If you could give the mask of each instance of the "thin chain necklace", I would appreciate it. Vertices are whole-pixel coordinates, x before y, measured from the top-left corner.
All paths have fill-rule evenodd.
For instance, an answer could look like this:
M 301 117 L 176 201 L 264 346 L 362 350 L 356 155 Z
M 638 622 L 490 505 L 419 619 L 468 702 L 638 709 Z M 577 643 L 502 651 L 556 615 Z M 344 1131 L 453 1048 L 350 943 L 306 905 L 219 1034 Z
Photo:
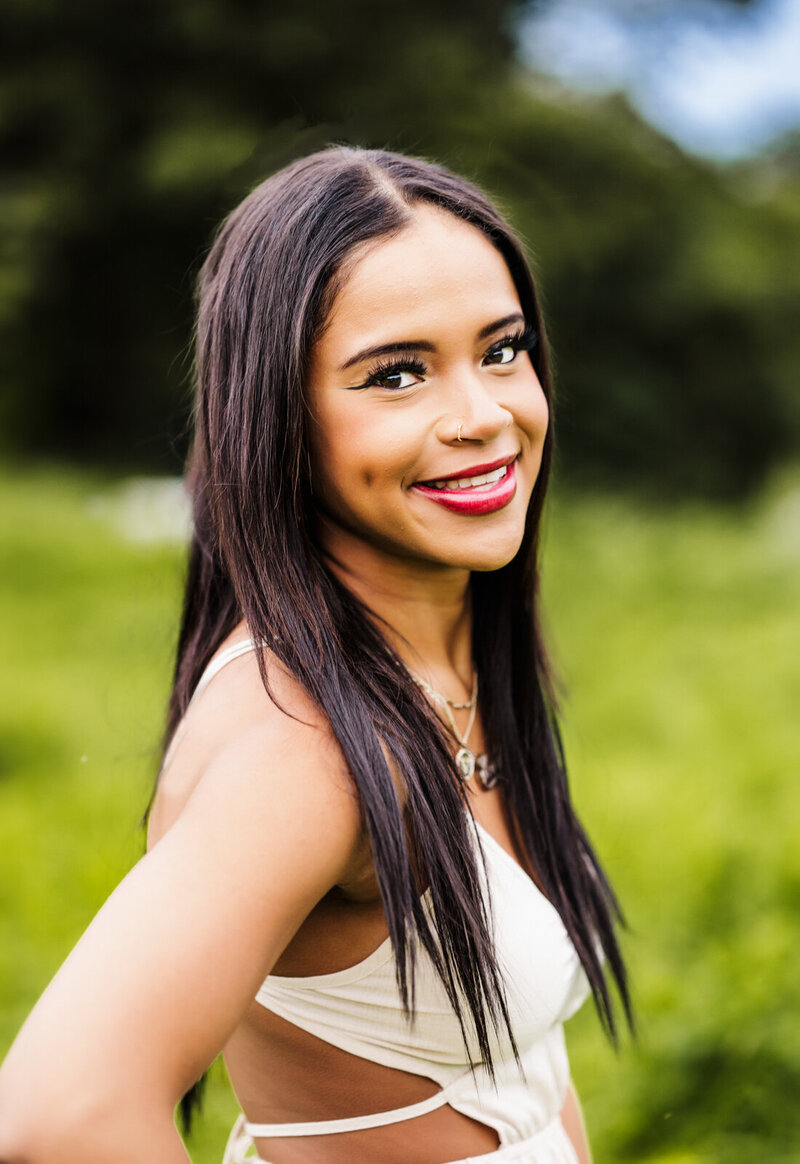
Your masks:
M 469 700 L 460 702 L 453 700 L 432 688 L 427 682 L 409 670 L 412 679 L 436 705 L 441 707 L 447 719 L 451 732 L 460 746 L 455 756 L 456 764 L 462 779 L 466 782 L 476 775 L 481 786 L 487 790 L 494 787 L 499 781 L 499 775 L 485 753 L 477 755 L 468 747 L 468 740 L 474 724 L 477 712 L 478 674 L 475 668 L 472 692 Z M 463 734 L 459 731 L 452 710 L 471 710 L 468 722 Z

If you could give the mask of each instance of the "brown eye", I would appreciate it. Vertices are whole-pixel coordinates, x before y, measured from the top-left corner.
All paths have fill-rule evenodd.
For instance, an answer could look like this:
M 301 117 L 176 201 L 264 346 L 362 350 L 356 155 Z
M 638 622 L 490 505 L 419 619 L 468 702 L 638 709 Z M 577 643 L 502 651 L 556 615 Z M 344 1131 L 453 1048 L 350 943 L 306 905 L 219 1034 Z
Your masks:
M 485 362 L 495 365 L 501 365 L 511 363 L 516 358 L 517 352 L 517 348 L 515 344 L 511 342 L 505 342 L 488 352 L 485 358 Z
M 377 387 L 390 391 L 401 391 L 409 388 L 422 381 L 427 371 L 425 364 L 415 356 L 381 362 L 374 367 L 360 388 Z
M 537 343 L 537 334 L 533 328 L 526 326 L 524 330 L 517 334 L 509 334 L 501 337 L 486 353 L 483 360 L 484 365 L 491 366 L 500 366 L 512 364 L 520 351 L 531 351 Z
M 419 376 L 411 371 L 398 369 L 375 377 L 371 382 L 377 386 L 392 390 L 398 390 L 410 387 L 419 381 Z

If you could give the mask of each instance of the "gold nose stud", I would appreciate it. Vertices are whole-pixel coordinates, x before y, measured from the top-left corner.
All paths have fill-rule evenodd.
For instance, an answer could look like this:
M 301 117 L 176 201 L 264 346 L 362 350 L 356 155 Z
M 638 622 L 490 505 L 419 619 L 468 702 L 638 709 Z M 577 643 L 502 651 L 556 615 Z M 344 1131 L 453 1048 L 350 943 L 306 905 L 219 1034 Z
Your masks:
M 457 427 L 457 434 L 456 438 L 458 442 L 462 442 L 463 440 L 461 432 L 463 426 L 463 422 L 458 422 Z

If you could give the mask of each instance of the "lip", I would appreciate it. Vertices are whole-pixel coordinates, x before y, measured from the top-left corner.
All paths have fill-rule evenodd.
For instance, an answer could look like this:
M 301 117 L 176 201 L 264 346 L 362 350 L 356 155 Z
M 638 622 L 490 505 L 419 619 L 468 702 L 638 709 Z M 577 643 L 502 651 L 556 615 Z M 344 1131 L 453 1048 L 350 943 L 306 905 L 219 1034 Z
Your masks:
M 517 454 L 513 454 L 495 460 L 491 462 L 487 462 L 467 467 L 455 473 L 438 475 L 428 480 L 447 481 L 470 477 L 478 476 L 495 470 L 504 466 L 509 465 L 516 460 Z M 422 482 L 421 485 L 424 486 L 426 482 Z
M 506 475 L 488 489 L 475 487 L 461 490 L 440 490 L 419 483 L 412 486 L 415 491 L 449 511 L 468 516 L 475 516 L 494 512 L 508 505 L 516 493 L 515 457 L 505 458 L 487 465 L 471 469 L 450 477 L 436 478 L 443 481 L 457 479 L 464 476 L 476 476 L 507 465 L 508 469 Z

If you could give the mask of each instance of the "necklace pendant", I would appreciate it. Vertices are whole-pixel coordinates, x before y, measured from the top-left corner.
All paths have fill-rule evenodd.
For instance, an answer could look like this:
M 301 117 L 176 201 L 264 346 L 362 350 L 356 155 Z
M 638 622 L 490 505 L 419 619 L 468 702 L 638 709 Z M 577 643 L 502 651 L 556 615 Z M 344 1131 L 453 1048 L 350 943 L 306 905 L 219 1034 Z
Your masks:
M 477 773 L 478 780 L 484 790 L 489 790 L 493 788 L 498 784 L 500 779 L 499 772 L 495 763 L 490 762 L 486 754 L 483 753 L 475 757 L 475 769 Z
M 476 756 L 467 747 L 462 746 L 456 754 L 455 759 L 461 776 L 464 781 L 471 779 L 476 769 Z

